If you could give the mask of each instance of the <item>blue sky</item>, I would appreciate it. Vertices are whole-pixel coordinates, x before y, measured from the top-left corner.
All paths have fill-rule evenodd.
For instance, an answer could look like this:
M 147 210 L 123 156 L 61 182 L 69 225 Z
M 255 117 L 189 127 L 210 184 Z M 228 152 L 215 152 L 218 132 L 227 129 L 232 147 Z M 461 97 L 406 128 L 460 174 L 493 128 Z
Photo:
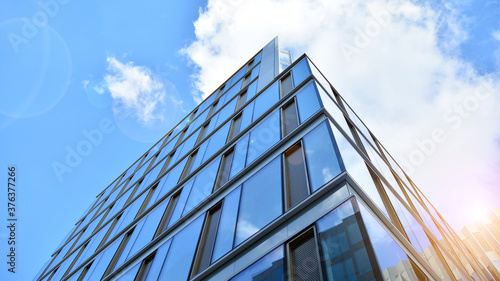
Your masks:
M 18 266 L 15 278 L 7 274 L 4 262 L 0 268 L 0 280 L 31 280 L 95 196 L 195 106 L 196 101 L 210 93 L 274 36 L 297 57 L 306 52 L 394 155 L 407 165 L 415 180 L 458 230 L 473 219 L 464 214 L 499 206 L 498 177 L 499 156 L 497 119 L 500 55 L 500 5 L 498 1 L 417 2 L 403 1 L 287 1 L 287 3 L 260 0 L 245 2 L 237 0 L 207 1 L 141 1 L 38 1 L 25 2 L 0 0 L 0 131 L 0 165 L 4 170 L 1 179 L 6 187 L 8 166 L 15 165 L 17 169 Z M 437 130 L 444 130 L 446 138 L 426 150 L 422 146 Z M 5 253 L 7 233 L 4 226 L 0 230 L 1 254 Z M 477 191 L 471 196 L 450 196 L 450 192 L 461 194 L 472 187 Z M 485 93 L 485 100 L 473 95 L 479 91 Z M 467 109 L 463 116 L 456 109 L 461 106 Z M 3 191 L 0 202 L 7 202 Z

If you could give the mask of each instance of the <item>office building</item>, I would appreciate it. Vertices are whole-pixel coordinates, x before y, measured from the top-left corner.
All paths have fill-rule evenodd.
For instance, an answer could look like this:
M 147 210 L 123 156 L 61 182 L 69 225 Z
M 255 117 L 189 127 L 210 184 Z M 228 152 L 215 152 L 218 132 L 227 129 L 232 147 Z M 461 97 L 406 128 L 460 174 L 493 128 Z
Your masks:
M 482 262 L 479 254 L 471 252 L 465 242 L 456 235 L 439 213 L 307 56 L 303 55 L 292 62 L 290 52 L 280 49 L 276 37 L 238 70 L 182 121 L 98 195 L 35 278 L 35 280 L 121 280 L 435 280 L 488 280 L 498 277 L 496 272 Z

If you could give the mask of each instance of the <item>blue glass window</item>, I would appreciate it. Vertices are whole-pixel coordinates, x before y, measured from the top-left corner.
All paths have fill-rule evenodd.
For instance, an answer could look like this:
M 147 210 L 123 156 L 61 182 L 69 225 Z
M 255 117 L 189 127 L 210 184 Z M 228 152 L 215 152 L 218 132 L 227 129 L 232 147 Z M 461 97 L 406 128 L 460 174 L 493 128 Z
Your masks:
M 181 218 L 182 214 L 184 208 L 189 195 L 194 182 L 194 179 L 192 179 L 184 186 L 182 190 L 179 198 L 176 205 L 169 222 L 168 227 L 172 226 L 175 222 Z
M 237 99 L 234 99 L 224 107 L 220 112 L 217 120 L 216 127 L 221 124 L 228 119 L 229 116 L 234 113 L 237 102 Z
M 304 59 L 296 65 L 292 70 L 294 82 L 295 85 L 299 85 L 302 81 L 310 75 L 311 75 L 311 71 L 309 68 L 309 67 L 308 63 L 306 59 Z
M 192 172 L 200 166 L 202 162 L 203 158 L 204 155 L 208 146 L 208 140 L 207 140 L 200 145 L 195 159 L 194 160 L 192 164 L 191 170 L 188 172 L 190 173 Z
M 183 214 L 184 215 L 194 208 L 197 205 L 211 194 L 214 186 L 221 158 L 220 156 L 219 158 L 203 169 L 196 177 L 188 199 L 186 205 L 184 209 Z
M 152 240 L 157 228 L 164 213 L 169 200 L 166 200 L 143 220 L 144 222 L 135 240 L 129 239 L 130 249 L 125 249 L 120 259 L 117 263 L 117 266 L 127 260 L 141 249 L 148 243 Z M 136 228 L 139 229 L 138 226 L 137 224 Z
M 254 63 L 256 63 L 261 61 L 262 52 L 259 52 L 254 58 Z
M 223 203 L 222 211 L 217 234 L 214 248 L 212 256 L 212 262 L 214 262 L 224 255 L 232 249 L 236 225 L 237 216 L 239 204 L 241 190 L 241 186 L 240 186 L 225 197 Z
M 204 214 L 200 216 L 177 234 L 175 235 L 171 244 L 170 249 L 166 258 L 159 276 L 158 280 L 186 280 L 188 279 L 193 259 L 200 235 L 204 218 Z
M 268 88 L 255 99 L 255 103 L 253 117 L 253 121 L 254 121 L 259 117 L 273 105 L 279 100 L 279 86 L 278 82 L 276 82 Z
M 315 83 L 310 83 L 299 91 L 296 97 L 297 99 L 298 110 L 299 112 L 300 123 L 302 123 L 321 108 L 321 104 L 319 100 L 318 95 L 317 89 Z
M 198 129 L 195 133 L 190 136 L 184 143 L 182 148 L 179 154 L 180 156 L 184 156 L 187 152 L 193 148 L 200 132 L 202 130 Z
M 179 180 L 181 174 L 187 161 L 188 157 L 187 157 L 172 169 L 170 170 L 168 174 L 165 175 L 159 183 L 159 185 L 158 185 L 161 189 L 154 201 L 155 201 L 159 198 L 160 198 L 171 190 L 176 186 Z
M 138 198 L 130 205 L 127 208 L 123 213 L 121 217 L 108 239 L 111 239 L 117 233 L 128 225 L 135 217 L 144 200 L 148 193 L 144 193 Z
M 78 259 L 73 267 L 74 269 L 78 266 L 89 257 L 90 257 L 90 255 L 94 253 L 98 246 L 101 242 L 104 236 L 108 231 L 112 223 L 113 222 L 109 222 L 105 227 L 100 230 L 97 234 L 93 236 L 87 246 Z
M 109 247 L 101 254 L 94 260 L 91 267 L 83 280 L 85 281 L 92 280 L 100 280 L 114 255 L 123 239 L 123 236 L 118 239 Z
M 195 127 L 193 128 L 198 128 L 207 118 L 209 111 L 210 110 L 207 110 L 199 116 L 193 123 L 191 126 Z
M 258 231 L 282 214 L 283 210 L 282 203 L 282 190 L 281 167 L 281 158 L 277 157 L 245 182 L 243 185 L 241 193 L 241 199 L 236 230 L 235 247 Z M 260 203 L 257 209 L 255 203 Z
M 303 139 L 308 173 L 312 193 L 339 174 L 343 169 L 339 160 L 340 158 L 336 146 L 334 137 L 329 130 L 326 122 L 323 122 L 306 135 Z
M 233 277 L 230 281 L 239 281 L 258 280 L 285 281 L 285 269 L 284 250 L 282 245 L 276 249 L 259 260 L 237 275 Z M 338 280 L 344 280 L 343 278 Z
M 155 254 L 154 259 L 149 270 L 145 275 L 146 275 L 146 281 L 157 281 L 164 261 L 170 247 L 172 240 L 173 239 L 170 239 L 161 246 L 158 249 Z
M 241 89 L 241 87 L 243 80 L 240 80 L 239 82 L 234 85 L 231 89 L 227 91 L 226 96 L 227 96 L 226 100 L 228 100 L 235 96 Z
M 240 132 L 242 131 L 250 125 L 252 121 L 252 117 L 254 108 L 254 102 L 252 102 L 244 108 L 242 115 L 242 119 L 240 127 Z
M 229 130 L 230 126 L 230 122 L 227 122 L 227 123 L 211 136 L 208 144 L 207 149 L 203 158 L 203 162 L 205 161 L 210 157 L 217 151 L 225 145 Z
M 259 74 L 260 68 L 260 64 L 258 65 L 253 69 L 252 70 L 251 76 L 251 80 L 255 79 Z
M 280 140 L 280 120 L 279 111 L 277 110 L 269 116 L 261 123 L 251 131 L 247 158 L 246 162 L 246 166 L 252 162 Z
M 235 147 L 234 155 L 230 173 L 230 178 L 231 178 L 239 172 L 245 167 L 245 162 L 248 146 L 249 135 L 248 134 L 239 140 Z
M 212 94 L 205 100 L 204 100 L 202 104 L 199 108 L 198 112 L 201 112 L 208 108 L 212 103 L 215 99 L 216 98 L 216 94 Z
M 257 87 L 257 81 L 254 81 L 253 83 L 248 86 L 247 91 L 247 96 L 246 100 L 248 101 L 249 100 L 254 96 L 255 96 Z
M 320 243 L 323 255 L 322 259 L 325 272 L 327 276 L 327 280 L 357 280 L 382 279 L 375 259 L 368 258 L 373 255 L 373 250 L 370 244 L 367 233 L 360 215 L 355 215 L 359 212 L 355 201 L 351 199 L 317 222 Z
M 157 179 L 159 174 L 163 167 L 166 161 L 166 159 L 165 159 L 162 161 L 149 171 L 142 184 L 142 188 L 144 188 Z

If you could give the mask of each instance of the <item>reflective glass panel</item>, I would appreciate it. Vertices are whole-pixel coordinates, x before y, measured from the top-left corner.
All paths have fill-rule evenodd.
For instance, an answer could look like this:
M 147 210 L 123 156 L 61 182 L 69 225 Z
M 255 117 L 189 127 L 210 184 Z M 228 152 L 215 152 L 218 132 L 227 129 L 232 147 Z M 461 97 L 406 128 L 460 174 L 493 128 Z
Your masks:
M 109 266 L 110 262 L 118 248 L 123 238 L 123 235 L 118 239 L 109 247 L 95 259 L 91 267 L 83 280 L 85 281 L 90 280 L 100 280 L 108 266 Z
M 375 259 L 375 254 L 365 226 L 361 217 L 355 200 L 351 199 L 340 206 L 317 222 L 320 243 L 322 250 L 322 256 L 323 266 L 328 280 L 385 280 L 381 278 L 381 272 Z
M 176 221 L 180 219 L 184 208 L 188 197 L 192 187 L 194 180 L 195 179 L 191 179 L 183 188 L 181 194 L 178 200 L 174 210 L 168 224 L 168 228 L 169 227 L 175 223 Z
M 300 90 L 296 97 L 297 101 L 298 108 L 300 120 L 301 124 L 321 108 L 321 104 L 319 100 L 318 95 L 317 89 L 315 83 L 311 83 L 306 86 Z
M 265 226 L 283 213 L 282 200 L 282 186 L 281 173 L 281 157 L 277 157 L 245 182 L 242 187 L 241 198 L 236 231 L 235 245 L 238 245 Z M 257 209 L 255 203 L 259 201 L 259 206 Z
M 203 214 L 174 236 L 170 249 L 161 270 L 158 280 L 187 280 L 188 278 L 196 248 L 199 238 L 204 218 Z
M 146 277 L 145 280 L 148 281 L 157 281 L 160 272 L 164 261 L 167 254 L 172 241 L 172 239 L 170 239 L 161 246 L 158 249 L 155 254 L 152 264 L 147 273 L 145 273 Z
M 237 275 L 230 279 L 230 281 L 250 281 L 248 280 L 257 281 L 285 281 L 285 269 L 284 250 L 282 245 L 276 249 L 259 260 Z
M 249 126 L 252 121 L 252 115 L 253 113 L 254 101 L 247 106 L 245 108 L 243 111 L 241 124 L 240 127 L 240 131 L 242 131 Z
M 246 163 L 246 166 L 252 162 L 280 140 L 280 121 L 279 110 L 277 110 L 269 116 L 262 122 L 253 129 L 250 134 L 250 138 Z
M 234 113 L 238 99 L 235 98 L 223 108 L 220 112 L 217 120 L 216 127 L 221 124 L 228 119 L 228 117 Z
M 219 157 L 209 165 L 202 170 L 196 177 L 192 186 L 190 194 L 183 212 L 183 216 L 187 213 L 212 193 L 216 178 L 221 158 Z
M 379 223 L 375 219 L 373 216 L 361 203 L 356 202 L 367 232 L 380 269 L 383 275 L 383 280 L 394 280 L 402 277 L 410 281 L 423 280 L 423 278 L 418 278 L 411 264 L 411 261 L 403 250 Z M 400 272 L 404 270 L 404 275 Z
M 227 195 L 224 199 L 223 204 L 221 216 L 212 257 L 212 262 L 214 262 L 224 255 L 232 249 L 235 231 L 238 210 L 241 190 L 241 186 L 240 186 Z
M 162 188 L 161 189 L 154 201 L 155 201 L 159 198 L 160 198 L 171 190 L 176 186 L 179 180 L 181 174 L 186 163 L 188 159 L 187 156 L 185 159 L 172 169 L 170 171 L 167 175 L 165 175 L 161 181 L 160 181 L 158 186 Z
M 254 95 L 255 97 L 257 86 L 257 81 L 254 81 L 253 83 L 248 86 L 246 95 L 247 95 L 246 99 L 247 101 L 251 99 Z M 252 70 L 252 74 L 253 76 L 253 72 Z
M 248 146 L 249 135 L 248 134 L 239 140 L 235 147 L 234 152 L 233 162 L 231 167 L 230 178 L 231 178 L 239 172 L 245 167 L 245 160 L 247 152 Z
M 254 121 L 259 117 L 279 100 L 279 80 L 272 85 L 268 88 L 255 99 L 255 104 L 254 108 L 253 119 Z
M 229 130 L 230 126 L 230 122 L 227 122 L 227 123 L 211 136 L 205 154 L 203 158 L 203 162 L 205 161 L 210 157 L 217 151 L 225 145 Z
M 304 59 L 296 65 L 292 70 L 294 83 L 295 85 L 299 85 L 304 79 L 308 77 L 311 73 L 306 59 Z
M 146 217 L 144 225 L 143 225 L 137 238 L 135 241 L 130 241 L 131 245 L 130 251 L 129 251 L 126 259 L 130 258 L 152 240 L 163 214 L 169 201 L 169 199 L 162 203 L 162 204 Z
M 343 169 L 339 161 L 339 155 L 336 148 L 335 140 L 329 130 L 326 121 L 319 125 L 305 136 L 304 136 L 303 140 L 310 185 L 312 193 L 339 174 Z

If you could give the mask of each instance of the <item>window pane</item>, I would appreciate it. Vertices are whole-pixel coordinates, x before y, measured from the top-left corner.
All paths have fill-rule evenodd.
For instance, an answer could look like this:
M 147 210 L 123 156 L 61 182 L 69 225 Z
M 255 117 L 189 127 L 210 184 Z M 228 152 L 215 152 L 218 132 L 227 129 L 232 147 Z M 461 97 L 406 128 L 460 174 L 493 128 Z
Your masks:
M 382 280 L 380 269 L 376 263 L 372 246 L 360 215 L 359 210 L 355 209 L 355 201 L 351 199 L 317 222 L 320 243 L 322 248 L 322 259 L 324 268 L 327 276 L 327 280 L 369 280 L 371 279 Z
M 234 155 L 234 150 L 231 150 L 225 154 L 222 160 L 221 168 L 219 171 L 218 181 L 216 186 L 215 189 L 217 189 L 227 183 L 229 179 L 231 165 Z
M 174 210 L 172 214 L 168 223 L 168 227 L 172 226 L 176 221 L 180 219 L 188 197 L 192 187 L 194 180 L 195 179 L 192 179 L 184 186 L 181 193 Z
M 241 120 L 241 115 L 233 119 L 232 122 L 230 133 L 228 139 L 228 141 L 232 139 L 240 132 Z
M 407 279 L 412 281 L 421 280 L 416 275 L 412 267 L 407 255 L 402 249 L 387 232 L 366 209 L 364 206 L 356 201 L 354 201 L 359 209 L 359 215 L 363 222 L 374 252 L 378 266 L 385 277 L 389 277 L 386 275 L 391 275 L 390 279 L 396 279 L 401 267 L 405 268 L 408 274 Z M 386 281 L 389 278 L 385 278 Z
M 311 190 L 313 192 L 320 188 L 324 184 L 335 177 L 343 170 L 339 164 L 338 155 L 335 146 L 335 141 L 332 134 L 330 133 L 326 122 L 323 122 L 310 132 L 303 138 L 305 154 L 306 155 L 307 167 Z
M 257 81 L 254 81 L 253 83 L 248 86 L 246 96 L 247 94 L 246 100 L 250 100 L 254 95 L 255 97 L 257 86 Z M 254 78 L 253 76 L 255 69 L 252 72 L 252 79 Z M 257 68 L 257 74 L 258 72 L 258 66 Z
M 199 129 L 193 134 L 185 141 L 179 154 L 181 156 L 185 155 L 187 152 L 193 148 L 200 132 L 200 129 Z
M 281 246 L 276 249 L 262 258 L 240 273 L 231 279 L 231 281 L 249 281 L 247 280 L 260 281 L 270 280 L 274 281 L 285 280 L 285 268 L 284 253 L 283 246 Z
M 99 256 L 93 262 L 91 267 L 83 280 L 85 281 L 92 280 L 100 280 L 109 264 L 120 244 L 123 238 L 123 236 L 118 239 Z
M 285 136 L 287 135 L 296 128 L 298 127 L 298 119 L 296 107 L 295 102 L 292 102 L 283 108 L 284 126 L 284 130 Z
M 245 167 L 245 160 L 247 152 L 249 136 L 248 133 L 246 136 L 239 140 L 235 147 L 234 152 L 233 162 L 231 167 L 230 178 L 231 178 L 239 172 Z
M 198 152 L 196 158 L 195 158 L 191 168 L 190 173 L 192 172 L 200 166 L 202 162 L 203 158 L 204 155 L 208 146 L 208 140 L 207 140 L 199 146 Z
M 212 252 L 214 244 L 217 228 L 221 212 L 220 204 L 218 206 L 209 211 L 204 227 L 196 259 L 197 260 L 194 267 L 193 272 L 195 274 L 204 270 L 210 265 Z
M 148 193 L 144 193 L 136 200 L 125 210 L 123 215 L 122 215 L 120 220 L 109 237 L 108 239 L 111 239 L 117 233 L 128 225 L 136 216 L 138 212 L 138 211 Z
M 302 147 L 301 147 L 300 143 L 294 145 L 288 149 L 285 153 L 285 179 L 288 193 L 287 200 L 289 209 L 296 205 L 308 196 L 308 190 L 305 167 L 305 164 Z
M 228 119 L 229 116 L 234 113 L 235 109 L 238 99 L 235 98 L 222 109 L 219 114 L 216 125 L 215 124 L 216 127 L 221 124 Z
M 104 236 L 108 231 L 112 223 L 113 222 L 110 222 L 102 229 L 95 235 L 91 239 L 87 246 L 78 259 L 73 267 L 74 268 L 78 267 L 79 265 L 94 253 L 98 246 L 101 242 Z
M 235 231 L 238 210 L 241 190 L 241 186 L 233 191 L 224 198 L 221 216 L 219 225 L 212 257 L 212 262 L 214 262 L 224 255 L 232 249 Z
M 282 78 L 281 84 L 281 88 L 282 92 L 281 91 L 281 96 L 285 96 L 287 94 L 293 89 L 293 85 L 292 78 L 289 72 L 285 77 Z
M 236 232 L 235 245 L 238 245 L 265 226 L 283 213 L 282 202 L 281 161 L 281 157 L 277 157 L 254 175 L 243 184 Z M 256 208 L 256 202 L 259 202 L 259 208 Z
M 277 110 L 268 117 L 261 123 L 251 131 L 247 158 L 246 165 L 250 164 L 252 162 L 280 140 L 280 124 L 279 111 Z
M 191 210 L 212 193 L 220 162 L 221 158 L 220 156 L 218 159 L 214 161 L 208 166 L 203 169 L 196 177 L 192 186 L 190 194 L 183 212 L 183 216 Z
M 292 69 L 294 82 L 295 85 L 299 85 L 304 79 L 308 77 L 311 73 L 306 59 L 304 59 L 300 62 Z
M 258 76 L 259 75 L 260 65 L 260 64 L 258 65 L 252 70 L 251 77 L 252 80 Z M 256 83 L 254 81 L 254 83 L 256 87 Z
M 127 256 L 127 260 L 136 253 L 152 240 L 164 212 L 169 201 L 169 199 L 162 203 L 162 204 L 146 217 L 145 222 L 136 240 L 132 241 L 132 246 Z
M 161 189 L 158 195 L 151 202 L 156 202 L 156 200 L 160 198 L 174 188 L 177 184 L 184 167 L 188 159 L 186 157 L 185 159 L 172 169 L 171 169 L 169 173 L 163 177 L 158 186 L 162 188 Z
M 273 105 L 279 100 L 279 85 L 277 81 L 262 93 L 255 99 L 255 103 L 253 116 L 253 120 L 255 120 L 259 117 Z
M 336 126 L 331 123 L 329 123 L 334 133 L 337 145 L 342 154 L 342 161 L 345 166 L 345 168 L 353 178 L 358 185 L 371 199 L 387 217 L 389 217 L 373 179 L 364 160 L 347 139 L 341 134 Z
M 250 125 L 252 121 L 253 110 L 254 106 L 254 101 L 247 106 L 245 108 L 243 111 L 241 124 L 240 127 L 240 131 L 242 131 Z
M 300 122 L 302 123 L 321 108 L 321 105 L 319 101 L 318 96 L 317 89 L 315 83 L 311 83 L 306 86 L 300 90 L 296 97 L 297 99 L 297 103 L 299 112 Z
M 236 109 L 243 107 L 241 106 L 245 104 L 247 99 L 247 95 L 246 91 L 239 95 Z
M 203 158 L 203 161 L 205 161 L 210 157 L 217 151 L 225 145 L 229 130 L 230 126 L 230 122 L 227 122 L 226 124 L 210 137 L 210 141 L 209 141 L 207 149 Z
M 174 237 L 160 274 L 158 280 L 187 280 L 188 278 L 193 259 L 198 242 L 204 218 L 203 214 L 186 227 Z
M 160 272 L 166 256 L 170 247 L 172 240 L 173 239 L 170 239 L 161 246 L 158 249 L 155 254 L 155 256 L 151 266 L 148 272 L 145 273 L 146 277 L 145 280 L 148 281 L 157 281 Z

